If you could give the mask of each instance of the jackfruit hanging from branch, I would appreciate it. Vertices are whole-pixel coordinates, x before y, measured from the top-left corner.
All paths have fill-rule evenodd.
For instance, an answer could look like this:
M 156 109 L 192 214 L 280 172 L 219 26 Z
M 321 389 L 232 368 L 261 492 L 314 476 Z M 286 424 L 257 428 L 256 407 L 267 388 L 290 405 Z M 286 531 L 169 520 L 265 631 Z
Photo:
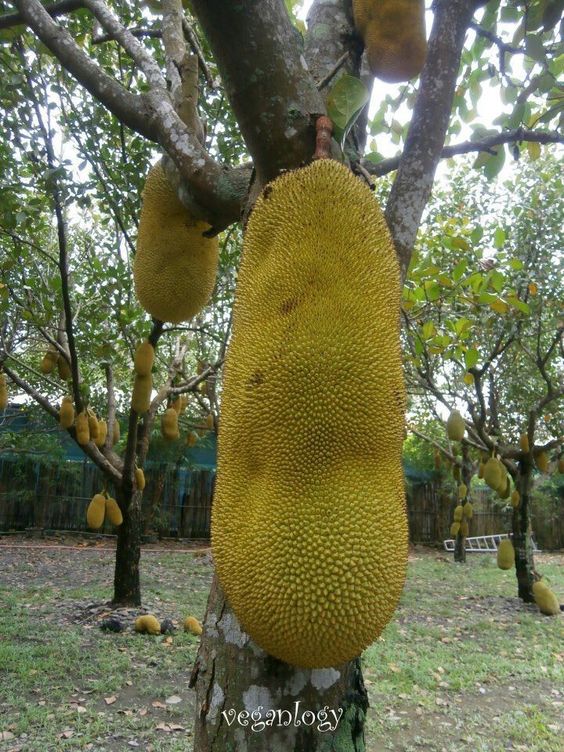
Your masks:
M 143 204 L 140 218 L 134 267 L 134 280 L 136 293 L 142 307 L 155 318 L 174 323 L 190 320 L 208 303 L 215 283 L 218 260 L 218 239 L 203 236 L 210 227 L 206 223 L 192 219 L 167 178 L 162 163 L 158 162 L 149 172 L 143 193 Z
M 219 435 L 218 475 L 213 507 L 212 544 L 217 573 L 230 603 L 244 630 L 267 652 L 288 663 L 304 667 L 331 667 L 352 659 L 377 638 L 394 613 L 404 582 L 407 559 L 407 527 L 401 458 L 404 424 L 405 395 L 399 341 L 400 281 L 396 255 L 382 212 L 369 188 L 340 163 L 323 158 L 303 168 L 282 175 L 268 186 L 256 203 L 248 223 L 234 309 L 233 335 L 227 358 Z

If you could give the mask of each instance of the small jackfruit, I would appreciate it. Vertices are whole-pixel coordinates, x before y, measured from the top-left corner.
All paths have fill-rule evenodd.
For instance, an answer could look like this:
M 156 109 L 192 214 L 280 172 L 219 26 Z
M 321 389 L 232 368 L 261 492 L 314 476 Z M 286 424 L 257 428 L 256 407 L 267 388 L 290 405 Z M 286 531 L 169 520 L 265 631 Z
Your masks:
M 512 541 L 509 539 L 504 539 L 500 541 L 497 552 L 497 566 L 503 570 L 509 570 L 515 565 L 515 553 Z
M 57 367 L 59 378 L 63 381 L 69 381 L 72 377 L 71 368 L 67 360 L 63 355 L 59 355 L 57 362 Z
M 532 589 L 534 599 L 542 614 L 551 616 L 560 614 L 560 605 L 556 596 L 553 592 L 543 580 L 539 580 L 533 584 Z
M 308 668 L 335 666 L 351 659 L 377 638 L 394 613 L 405 579 L 408 537 L 401 458 L 403 439 L 405 399 L 399 336 L 400 289 L 397 259 L 380 206 L 367 186 L 340 163 L 323 158 L 306 167 L 283 174 L 258 198 L 247 225 L 234 309 L 233 330 L 225 371 L 217 479 L 212 516 L 212 547 L 218 577 L 243 629 L 266 651 L 284 662 Z
M 463 483 L 461 483 L 458 488 L 458 496 L 460 500 L 464 500 L 466 498 L 467 494 L 467 486 Z
M 192 616 L 188 616 L 184 621 L 184 631 L 185 631 L 197 636 L 201 635 L 203 631 L 202 625 L 197 618 Z
M 462 537 L 467 537 L 469 534 L 469 527 L 468 522 L 464 519 L 463 519 L 460 524 L 460 533 Z
M 173 441 L 179 438 L 178 415 L 174 408 L 168 408 L 162 416 L 161 419 L 161 432 L 166 441 Z
M 108 427 L 105 419 L 100 419 L 97 423 L 97 438 L 95 439 L 95 443 L 98 448 L 102 448 L 104 445 L 106 440 Z
M 450 533 L 452 537 L 456 537 L 458 534 L 460 530 L 460 522 L 454 521 L 451 525 L 450 529 Z
M 116 526 L 120 526 L 123 522 L 123 518 L 121 510 L 116 500 L 108 496 L 105 501 L 105 509 L 106 515 L 112 525 Z
M 73 424 L 75 419 L 75 412 L 72 397 L 70 396 L 65 396 L 62 400 L 59 412 L 59 422 L 62 427 L 66 429 L 70 428 Z
M 89 442 L 90 438 L 89 425 L 88 415 L 86 411 L 83 411 L 76 416 L 75 428 L 77 441 L 80 445 L 85 445 Z
M 548 473 L 550 461 L 548 453 L 545 451 L 541 451 L 534 455 L 534 460 L 536 465 L 540 472 L 544 473 Z
M 145 413 L 149 410 L 151 402 L 151 397 L 153 385 L 152 374 L 150 373 L 144 376 L 136 374 L 134 380 L 134 384 L 132 393 L 131 406 L 134 411 L 141 415 Z
M 386 82 L 395 83 L 407 81 L 416 76 L 421 72 L 426 56 L 427 46 L 425 28 L 425 5 L 423 0 L 353 0 L 353 10 L 356 29 L 364 40 L 369 66 L 373 75 Z
M 186 438 L 186 444 L 190 447 L 192 447 L 196 445 L 198 441 L 199 437 L 197 432 L 196 431 L 192 431 L 190 432 L 189 432 Z
M 461 505 L 457 505 L 454 511 L 454 519 L 455 521 L 460 522 L 462 518 L 463 514 L 463 506 Z
M 51 374 L 55 367 L 59 358 L 59 354 L 57 350 L 48 349 L 43 358 L 40 365 L 40 369 L 41 373 L 46 374 Z
M 88 418 L 88 424 L 90 439 L 95 442 L 98 438 L 99 424 L 96 415 L 92 411 L 88 410 L 87 412 Z
M 469 520 L 472 519 L 473 515 L 473 506 L 471 502 L 467 501 L 463 506 L 463 514 L 465 518 Z
M 137 488 L 141 491 L 144 490 L 146 482 L 145 479 L 144 472 L 142 468 L 135 468 L 135 479 Z
M 506 475 L 505 483 L 505 487 L 504 485 L 503 491 L 498 491 L 498 495 L 501 499 L 505 499 L 509 498 L 511 490 L 511 484 L 510 477 Z
M 161 625 L 154 615 L 149 614 L 137 617 L 135 621 L 134 628 L 136 632 L 153 635 L 161 635 Z
M 218 260 L 218 237 L 208 238 L 203 235 L 209 229 L 209 225 L 191 218 L 188 211 L 179 200 L 175 190 L 166 177 L 162 164 L 158 162 L 149 172 L 143 192 L 143 204 L 140 218 L 136 253 L 134 261 L 134 279 L 136 292 L 140 303 L 144 309 L 157 319 L 177 323 L 191 319 L 207 304 L 214 287 Z
M 519 440 L 520 447 L 522 451 L 528 453 L 529 451 L 529 441 L 528 436 L 526 433 L 522 433 Z
M 465 431 L 465 425 L 464 420 L 458 410 L 453 410 L 450 414 L 447 420 L 446 427 L 448 438 L 453 441 L 460 441 L 463 439 Z
M 517 508 L 519 506 L 520 500 L 520 494 L 518 490 L 516 489 L 515 488 L 511 495 L 511 501 L 513 508 Z
M 497 491 L 503 485 L 503 490 L 505 490 L 505 477 L 504 477 L 501 463 L 495 458 L 491 456 L 485 464 L 483 474 L 483 478 L 489 487 Z
M 155 351 L 153 347 L 149 341 L 143 341 L 137 348 L 134 357 L 134 369 L 136 373 L 141 376 L 146 376 L 150 374 L 153 368 Z
M 92 529 L 98 529 L 102 527 L 104 521 L 106 508 L 106 497 L 102 494 L 95 494 L 88 505 L 86 516 L 88 526 Z
M 112 439 L 112 445 L 114 445 L 118 443 L 120 439 L 120 426 L 119 422 L 116 417 L 114 420 L 113 426 Z

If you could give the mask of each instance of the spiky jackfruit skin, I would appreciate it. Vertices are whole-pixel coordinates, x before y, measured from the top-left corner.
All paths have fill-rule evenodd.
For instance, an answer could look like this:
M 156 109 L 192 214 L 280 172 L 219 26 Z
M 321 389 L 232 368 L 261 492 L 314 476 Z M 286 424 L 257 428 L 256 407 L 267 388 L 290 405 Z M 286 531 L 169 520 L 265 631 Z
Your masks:
M 545 615 L 551 616 L 560 614 L 560 605 L 556 596 L 553 592 L 543 580 L 539 580 L 533 584 L 532 589 L 534 599 L 541 612 Z
M 175 409 L 171 407 L 166 410 L 161 419 L 161 432 L 166 441 L 173 441 L 178 439 L 180 435 L 178 424 L 178 414 Z
M 365 44 L 369 66 L 373 75 L 387 82 L 394 83 L 407 81 L 416 76 L 421 72 L 426 56 L 427 47 L 425 31 L 425 6 L 423 0 L 353 0 L 353 9 L 355 25 Z
M 458 493 L 459 499 L 463 500 L 466 498 L 467 494 L 467 487 L 464 483 L 460 483 L 458 490 Z
M 202 634 L 203 630 L 201 623 L 196 618 L 192 616 L 188 616 L 184 621 L 183 628 L 184 626 L 184 631 L 188 632 L 194 635 L 198 636 Z
M 522 451 L 528 453 L 529 451 L 529 442 L 528 435 L 524 433 L 520 436 L 519 444 Z
M 98 438 L 99 424 L 96 415 L 92 412 L 88 411 L 88 423 L 90 439 L 95 442 Z
M 450 531 L 450 533 L 452 537 L 456 537 L 458 534 L 460 530 L 460 522 L 456 521 L 451 524 Z
M 75 412 L 73 404 L 72 397 L 68 396 L 64 396 L 62 400 L 59 412 L 59 422 L 62 427 L 66 429 L 70 428 L 73 424 L 75 419 Z
M 41 373 L 47 375 L 52 373 L 56 365 L 59 358 L 59 354 L 58 351 L 49 349 L 44 355 L 40 365 L 40 369 Z
M 102 527 L 104 521 L 106 510 L 106 497 L 102 494 L 95 494 L 91 500 L 87 509 L 87 524 L 92 529 L 98 529 Z
M 399 268 L 384 219 L 371 191 L 342 165 L 322 159 L 305 168 L 282 175 L 259 197 L 248 224 L 234 310 L 234 329 L 226 366 L 219 437 L 218 477 L 213 506 L 212 543 L 217 573 L 229 600 L 244 629 L 264 650 L 288 663 L 305 667 L 335 666 L 354 657 L 376 639 L 393 614 L 404 583 L 407 557 L 407 528 L 401 458 L 405 401 L 399 342 Z
M 463 506 L 461 505 L 457 505 L 454 511 L 454 521 L 459 522 L 461 521 L 463 514 Z
M 513 508 L 518 508 L 518 507 L 520 503 L 520 495 L 519 491 L 516 489 L 512 492 L 511 497 L 511 501 Z
M 146 483 L 144 472 L 142 468 L 135 468 L 135 479 L 137 487 L 140 491 L 144 490 Z
M 134 383 L 132 394 L 131 407 L 139 414 L 144 414 L 149 410 L 151 401 L 152 388 L 153 386 L 152 375 L 150 372 L 146 375 L 135 374 Z
M 105 501 L 105 509 L 106 515 L 112 525 L 116 526 L 120 526 L 123 522 L 123 518 L 122 513 L 116 500 L 112 498 L 107 498 Z
M 134 626 L 135 632 L 142 633 L 153 635 L 161 635 L 161 625 L 154 615 L 149 614 L 147 615 L 143 615 L 136 618 Z
M 468 520 L 472 519 L 473 515 L 473 507 L 472 503 L 468 502 L 466 502 L 463 506 L 463 516 Z
M 218 259 L 218 237 L 206 238 L 203 234 L 210 227 L 205 223 L 193 220 L 179 200 L 175 191 L 167 179 L 160 161 L 150 170 L 145 184 L 134 265 L 134 278 L 136 293 L 140 303 L 145 310 L 158 319 L 175 323 L 192 319 L 207 303 L 214 288 Z
M 80 445 L 84 445 L 89 442 L 90 438 L 89 423 L 87 411 L 83 411 L 76 416 L 75 428 L 77 441 Z
M 446 427 L 448 438 L 453 441 L 461 441 L 464 436 L 465 430 L 465 424 L 463 418 L 458 410 L 453 410 L 450 414 L 447 420 Z
M 97 438 L 95 439 L 95 443 L 98 448 L 102 448 L 104 445 L 106 440 L 108 427 L 105 419 L 102 419 L 97 422 Z
M 460 533 L 463 537 L 467 537 L 469 534 L 469 527 L 468 523 L 464 518 L 460 523 Z
M 505 490 L 505 486 L 506 480 L 503 473 L 502 465 L 496 458 L 492 457 L 485 463 L 483 477 L 488 486 L 497 491 L 503 486 L 503 490 Z
M 497 555 L 497 566 L 503 570 L 509 570 L 515 565 L 515 553 L 512 541 L 508 539 L 503 539 L 498 546 Z
M 545 451 L 541 451 L 534 456 L 534 460 L 537 467 L 540 472 L 544 473 L 548 473 L 550 461 L 548 453 Z
M 136 373 L 141 376 L 146 376 L 150 374 L 152 370 L 154 362 L 154 349 L 149 341 L 143 341 L 137 348 L 134 357 L 134 369 Z
M 72 376 L 71 368 L 65 357 L 59 355 L 57 362 L 57 369 L 59 377 L 62 381 L 69 381 Z

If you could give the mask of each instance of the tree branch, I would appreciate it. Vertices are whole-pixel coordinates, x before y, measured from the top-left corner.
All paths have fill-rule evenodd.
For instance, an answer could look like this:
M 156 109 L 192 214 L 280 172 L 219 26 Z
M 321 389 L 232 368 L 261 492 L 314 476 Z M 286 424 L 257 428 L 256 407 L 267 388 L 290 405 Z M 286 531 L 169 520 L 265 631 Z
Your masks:
M 493 147 L 503 144 L 524 141 L 536 142 L 541 144 L 554 143 L 564 143 L 564 135 L 554 131 L 537 131 L 520 128 L 514 130 L 498 133 L 476 141 L 468 141 L 444 147 L 441 152 L 440 158 L 450 158 L 454 156 L 480 151 L 490 151 Z M 401 157 L 397 156 L 374 163 L 366 159 L 362 161 L 363 167 L 372 175 L 381 176 L 389 173 L 397 169 L 400 163 Z
M 404 149 L 386 209 L 386 218 L 395 243 L 403 278 L 406 274 L 423 211 L 431 194 L 435 171 L 441 156 L 450 117 L 465 35 L 474 12 L 480 3 L 476 0 L 436 0 L 434 21 L 429 41 L 427 57 L 422 73 L 419 89 Z
M 307 68 L 301 47 L 301 37 L 291 24 L 283 0 L 241 0 L 235 4 L 230 0 L 193 0 L 192 5 L 211 47 L 222 76 L 225 90 L 256 168 L 258 183 L 262 185 L 276 177 L 282 169 L 294 168 L 311 159 L 314 150 L 315 138 L 314 119 L 325 112 L 323 101 Z
M 66 14 L 84 7 L 82 0 L 63 0 L 54 4 L 43 6 L 44 10 L 52 17 Z M 27 22 L 23 14 L 18 12 L 0 16 L 0 30 L 26 24 Z

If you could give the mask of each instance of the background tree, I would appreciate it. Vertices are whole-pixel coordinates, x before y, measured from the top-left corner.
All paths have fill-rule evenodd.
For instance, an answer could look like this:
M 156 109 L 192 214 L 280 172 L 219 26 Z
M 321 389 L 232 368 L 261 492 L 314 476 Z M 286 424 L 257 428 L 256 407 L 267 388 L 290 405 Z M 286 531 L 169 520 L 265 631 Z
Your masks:
M 353 27 L 350 0 L 314 0 L 303 38 L 292 14 L 298 3 L 275 0 L 193 0 L 185 13 L 179 0 L 163 0 L 157 11 L 90 0 L 72 0 L 45 8 L 36 0 L 15 0 L 16 11 L 0 18 L 0 29 L 23 35 L 28 46 L 39 50 L 35 35 L 55 57 L 49 80 L 71 75 L 116 119 L 109 128 L 125 137 L 127 154 L 137 150 L 134 133 L 160 146 L 168 158 L 167 164 L 192 215 L 208 221 L 216 234 L 237 222 L 251 207 L 261 188 L 283 170 L 297 167 L 310 160 L 314 149 L 314 123 L 327 110 L 343 136 L 358 113 L 358 123 L 344 143 L 347 162 L 361 175 L 396 173 L 385 211 L 404 276 L 409 265 L 422 214 L 431 192 L 436 167 L 443 156 L 480 151 L 485 170 L 493 177 L 505 158 L 505 144 L 557 142 L 560 90 L 554 80 L 559 71 L 556 3 L 539 0 L 516 5 L 492 0 L 436 0 L 426 63 L 420 81 L 401 86 L 397 96 L 379 96 L 380 106 L 369 127 L 372 137 L 390 132 L 401 147 L 398 156 L 382 160 L 378 143 L 365 155 L 366 96 L 344 76 L 363 81 L 369 92 L 374 82 L 361 70 L 362 47 Z M 358 660 L 332 670 L 305 672 L 273 660 L 257 649 L 243 633 L 215 581 L 211 593 L 205 634 L 193 678 L 197 692 L 196 750 L 226 749 L 236 744 L 236 729 L 223 722 L 221 710 L 268 703 L 277 708 L 293 707 L 297 695 L 312 707 L 344 707 L 343 719 L 333 739 L 302 727 L 246 739 L 248 750 L 362 749 L 366 698 Z M 494 130 L 475 124 L 471 140 L 446 143 L 476 119 L 478 99 L 493 83 L 506 105 Z M 131 414 L 123 473 L 123 495 L 132 494 L 133 449 L 148 429 Z M 202 94 L 198 111 L 195 107 L 193 56 L 198 58 Z M 121 190 L 105 194 L 121 207 Z M 99 146 L 96 136 L 84 147 L 89 154 Z M 80 401 L 78 378 L 72 378 L 76 403 Z M 102 130 L 110 117 L 103 112 L 97 120 Z M 222 80 L 221 93 L 214 87 L 218 73 Z M 73 377 L 79 368 L 72 357 Z M 23 23 L 34 36 L 16 26 Z
M 562 355 L 562 324 L 559 307 L 563 291 L 557 261 L 562 210 L 562 184 L 558 162 L 549 156 L 539 159 L 527 159 L 516 167 L 510 185 L 488 194 L 483 177 L 465 170 L 454 173 L 449 193 L 438 192 L 429 208 L 425 231 L 404 292 L 405 339 L 409 350 L 406 365 L 411 390 L 437 418 L 437 404 L 449 409 L 466 406 L 468 438 L 462 445 L 487 455 L 494 452 L 502 458 L 521 498 L 514 511 L 512 529 L 516 555 L 516 571 L 520 598 L 530 603 L 535 572 L 530 537 L 530 493 L 534 464 L 543 452 L 550 452 L 562 442 L 563 427 L 557 405 L 564 395 L 564 391 L 557 368 Z M 519 445 L 521 434 L 528 436 L 529 452 Z

